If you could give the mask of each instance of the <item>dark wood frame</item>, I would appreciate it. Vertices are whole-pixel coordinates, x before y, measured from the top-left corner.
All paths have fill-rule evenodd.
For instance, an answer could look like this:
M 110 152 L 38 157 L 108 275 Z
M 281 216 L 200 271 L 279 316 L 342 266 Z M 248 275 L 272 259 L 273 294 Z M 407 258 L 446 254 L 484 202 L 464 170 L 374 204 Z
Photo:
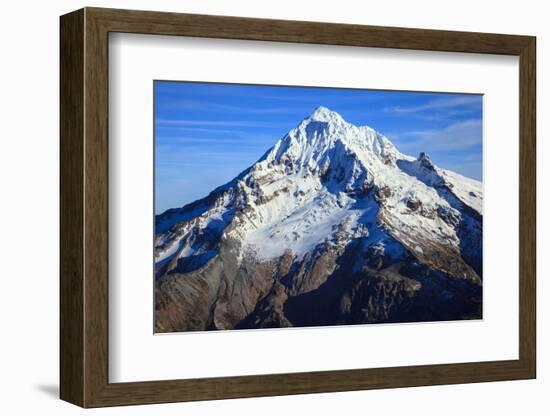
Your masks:
M 536 377 L 535 277 L 536 251 L 536 152 L 535 143 L 536 113 L 535 66 L 536 41 L 534 37 L 524 36 L 350 25 L 92 8 L 84 8 L 61 17 L 61 84 L 60 99 L 61 159 L 60 328 L 60 395 L 63 400 L 85 407 L 89 407 L 342 391 L 413 386 L 528 379 Z M 357 46 L 510 55 L 518 56 L 520 68 L 520 142 L 520 186 L 519 349 L 518 360 L 331 371 L 128 383 L 109 383 L 108 371 L 108 37 L 109 32 L 117 32 Z

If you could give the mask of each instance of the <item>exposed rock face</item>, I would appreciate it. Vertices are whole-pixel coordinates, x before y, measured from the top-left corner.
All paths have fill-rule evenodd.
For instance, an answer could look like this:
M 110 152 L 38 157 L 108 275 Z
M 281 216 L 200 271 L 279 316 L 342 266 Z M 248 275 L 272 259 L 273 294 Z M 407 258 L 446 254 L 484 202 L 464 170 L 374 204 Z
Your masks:
M 482 282 L 482 183 L 439 168 L 422 152 L 417 159 L 401 154 L 388 139 L 368 127 L 356 127 L 346 122 L 336 113 L 321 107 L 280 140 L 255 164 L 205 198 L 183 207 L 167 211 L 156 218 L 155 267 L 155 331 L 162 332 L 394 322 L 471 319 L 481 318 Z

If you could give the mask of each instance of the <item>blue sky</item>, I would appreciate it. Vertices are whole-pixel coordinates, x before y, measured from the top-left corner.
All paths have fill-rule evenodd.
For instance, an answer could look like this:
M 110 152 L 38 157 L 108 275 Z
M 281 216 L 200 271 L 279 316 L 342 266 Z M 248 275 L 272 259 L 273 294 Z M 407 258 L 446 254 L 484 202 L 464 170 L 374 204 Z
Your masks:
M 155 194 L 156 214 L 169 208 L 178 207 L 205 196 L 216 187 L 230 180 L 257 160 L 269 148 L 317 107 L 321 105 L 338 112 L 347 121 L 357 125 L 368 125 L 388 137 L 403 153 L 415 156 L 422 151 L 426 151 L 437 165 L 476 179 L 482 180 L 482 95 L 474 95 L 366 90 L 244 85 L 154 81 L 155 107 Z

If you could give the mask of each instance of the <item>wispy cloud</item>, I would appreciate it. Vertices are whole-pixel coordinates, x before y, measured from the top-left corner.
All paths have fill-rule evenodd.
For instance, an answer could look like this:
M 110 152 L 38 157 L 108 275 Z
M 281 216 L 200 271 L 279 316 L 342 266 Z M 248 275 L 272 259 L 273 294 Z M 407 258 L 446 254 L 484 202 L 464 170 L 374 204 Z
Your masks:
M 160 130 L 180 131 L 189 132 L 210 133 L 227 134 L 239 134 L 243 133 L 243 130 L 232 129 L 224 128 L 205 128 L 201 127 L 175 126 L 157 126 L 157 129 Z
M 185 145 L 186 151 L 198 150 L 202 150 L 206 156 L 215 152 L 216 151 L 220 151 L 226 153 L 233 153 L 237 154 L 240 152 L 249 151 L 256 151 L 258 155 L 262 154 L 270 145 L 261 142 L 255 143 L 246 141 L 232 140 L 219 140 L 208 138 L 203 139 L 191 139 L 185 140 Z M 180 155 L 174 153 L 182 146 L 175 141 L 172 143 L 161 143 L 156 145 L 156 151 L 168 157 L 176 157 Z
M 460 107 L 467 107 L 476 106 L 481 103 L 480 96 L 474 95 L 465 96 L 460 96 L 448 98 L 435 99 L 423 104 L 412 106 L 400 106 L 386 107 L 383 111 L 398 113 L 417 113 L 429 111 L 437 111 L 455 109 Z M 465 109 L 463 108 L 461 112 L 464 112 Z
M 469 149 L 482 143 L 482 121 L 478 119 L 473 119 L 454 123 L 442 129 L 438 129 L 414 131 L 393 135 L 393 139 L 397 146 L 404 152 L 411 151 L 445 151 Z
M 188 129 L 195 128 L 232 127 L 254 127 L 273 128 L 282 126 L 283 124 L 248 120 L 196 120 L 174 119 L 156 119 L 156 126 L 168 128 L 184 128 Z
M 216 113 L 220 112 L 233 113 L 256 114 L 264 114 L 268 115 L 272 114 L 293 113 L 293 112 L 303 110 L 303 107 L 290 107 L 285 105 L 271 106 L 245 106 L 229 104 L 224 104 L 208 102 L 200 100 L 178 99 L 171 99 L 162 104 L 167 108 L 185 110 L 199 110 L 205 112 Z
M 281 136 L 260 132 L 248 132 L 231 135 L 196 135 L 190 134 L 186 135 L 172 134 L 167 134 L 159 133 L 156 137 L 156 146 L 180 148 L 195 144 L 205 145 L 242 146 L 260 146 L 273 145 Z

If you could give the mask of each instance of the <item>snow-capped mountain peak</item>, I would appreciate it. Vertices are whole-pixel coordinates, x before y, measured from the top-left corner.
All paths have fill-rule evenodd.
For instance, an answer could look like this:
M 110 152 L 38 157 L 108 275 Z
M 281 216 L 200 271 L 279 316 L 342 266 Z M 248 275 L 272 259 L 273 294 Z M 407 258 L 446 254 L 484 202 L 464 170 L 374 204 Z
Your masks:
M 306 118 L 273 146 L 258 163 L 265 161 L 268 164 L 278 163 L 282 161 L 293 168 L 310 170 L 312 173 L 325 172 L 331 167 L 338 168 L 337 164 L 343 163 L 349 167 L 352 159 L 372 173 L 378 170 L 378 165 L 393 163 L 397 158 L 404 157 L 397 150 L 391 141 L 368 126 L 356 126 L 346 121 L 336 112 L 324 107 L 317 107 L 310 116 Z
M 253 281 L 257 270 L 265 270 L 268 276 L 277 276 L 290 293 L 300 293 L 311 289 L 320 283 L 310 276 L 322 275 L 324 280 L 335 269 L 344 265 L 339 258 L 350 250 L 355 253 L 345 266 L 350 274 L 373 268 L 400 267 L 425 267 L 429 276 L 463 280 L 479 286 L 481 279 L 481 236 L 483 192 L 481 183 L 436 166 L 424 151 L 417 158 L 401 154 L 390 140 L 370 127 L 353 125 L 326 107 L 317 107 L 313 113 L 285 135 L 254 164 L 228 183 L 211 192 L 207 197 L 181 208 L 169 210 L 156 218 L 155 265 L 157 276 L 203 273 L 211 267 L 223 267 L 224 273 L 242 274 Z M 225 259 L 220 266 L 220 255 Z
M 159 228 L 166 231 L 157 236 L 157 263 L 162 263 L 174 256 L 178 259 L 192 258 L 198 255 L 214 256 L 223 236 L 229 236 L 241 242 L 240 258 L 247 253 L 263 260 L 276 258 L 288 251 L 298 260 L 315 248 L 339 238 L 365 238 L 373 244 L 385 242 L 391 246 L 403 246 L 401 253 L 410 252 L 420 261 L 432 262 L 444 252 L 452 251 L 460 259 L 460 232 L 456 229 L 465 215 L 478 217 L 481 213 L 482 190 L 481 184 L 435 166 L 427 154 L 423 152 L 416 158 L 404 155 L 398 151 L 389 139 L 367 126 L 358 127 L 345 121 L 339 114 L 324 107 L 318 107 L 314 112 L 275 144 L 260 160 L 232 181 L 221 187 L 204 200 L 191 204 L 196 212 L 182 215 L 191 209 L 184 207 L 159 216 L 157 222 Z M 454 263 L 460 276 L 475 280 L 479 278 L 470 265 L 461 260 Z M 448 270 L 448 260 L 435 261 L 441 270 Z M 205 207 L 197 211 L 197 205 Z
M 316 108 L 306 120 L 322 122 L 329 123 L 345 123 L 344 119 L 337 112 L 333 111 L 328 108 L 323 106 L 320 106 Z
M 421 166 L 425 168 L 430 170 L 434 170 L 434 165 L 429 155 L 428 154 L 424 152 L 420 152 L 420 153 L 417 159 Z

